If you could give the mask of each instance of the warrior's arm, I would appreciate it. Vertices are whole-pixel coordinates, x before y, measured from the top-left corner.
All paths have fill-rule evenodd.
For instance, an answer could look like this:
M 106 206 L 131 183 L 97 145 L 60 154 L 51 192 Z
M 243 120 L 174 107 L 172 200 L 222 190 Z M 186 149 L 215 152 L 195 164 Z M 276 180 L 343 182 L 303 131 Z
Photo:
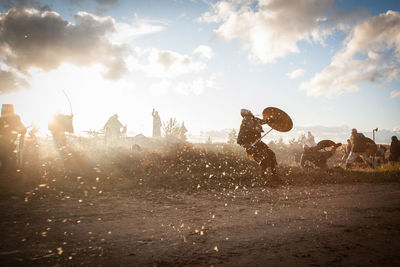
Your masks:
M 257 117 L 253 117 L 254 121 L 255 121 L 260 124 L 262 125 L 267 123 L 271 120 L 267 119 L 261 119 Z

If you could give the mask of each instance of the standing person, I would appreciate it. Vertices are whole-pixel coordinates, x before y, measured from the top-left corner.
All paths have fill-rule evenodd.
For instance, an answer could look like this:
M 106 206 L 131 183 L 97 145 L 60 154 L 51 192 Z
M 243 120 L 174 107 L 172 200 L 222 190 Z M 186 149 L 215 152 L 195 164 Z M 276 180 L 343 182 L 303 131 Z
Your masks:
M 113 144 L 120 138 L 121 134 L 121 128 L 124 129 L 124 127 L 120 121 L 118 120 L 118 116 L 119 115 L 115 114 L 111 117 L 110 117 L 106 123 L 103 128 L 105 135 L 105 140 L 106 144 Z
M 391 162 L 396 162 L 400 161 L 400 142 L 396 136 L 392 136 L 391 139 L 390 151 L 389 160 Z
M 24 137 L 27 131 L 26 127 L 22 123 L 19 115 L 14 113 L 14 106 L 11 104 L 3 104 L 1 109 L 0 126 L 0 153 L 1 169 L 5 169 L 9 167 L 15 166 L 17 162 L 17 156 L 15 152 L 17 147 L 16 142 L 20 134 L 19 143 L 19 153 L 21 153 L 23 144 Z
M 355 161 L 358 156 L 367 164 L 373 167 L 373 163 L 369 156 L 368 156 L 366 152 L 367 150 L 367 145 L 366 138 L 362 133 L 358 133 L 356 129 L 353 128 L 351 134 L 350 140 L 351 146 L 351 150 L 349 155 L 346 161 L 346 169 L 350 167 L 351 164 Z
M 56 114 L 50 122 L 48 126 L 48 128 L 52 134 L 54 141 L 56 146 L 60 151 L 66 149 L 67 143 L 66 139 L 65 132 L 72 133 L 74 133 L 73 122 L 73 115 Z
M 162 125 L 160 117 L 157 111 L 153 108 L 152 114 L 153 118 L 153 137 L 161 137 L 161 125 Z
M 186 140 L 186 134 L 188 131 L 185 126 L 183 121 L 182 124 L 179 130 L 178 135 L 178 139 L 180 139 L 184 141 Z
M 308 133 L 305 143 L 308 147 L 314 147 L 316 145 L 314 136 L 312 135 L 310 131 L 308 131 Z
M 261 136 L 262 131 L 263 133 L 262 125 L 268 122 L 258 118 L 253 115 L 252 112 L 246 109 L 241 109 L 241 115 L 243 119 L 241 123 L 239 132 L 237 140 L 237 143 L 246 149 L 247 154 L 251 156 L 261 167 L 261 175 L 265 177 L 267 169 L 269 167 L 273 175 L 276 175 L 276 169 L 277 163 L 275 153 L 263 142 L 261 140 L 254 145 L 252 144 L 262 137 Z

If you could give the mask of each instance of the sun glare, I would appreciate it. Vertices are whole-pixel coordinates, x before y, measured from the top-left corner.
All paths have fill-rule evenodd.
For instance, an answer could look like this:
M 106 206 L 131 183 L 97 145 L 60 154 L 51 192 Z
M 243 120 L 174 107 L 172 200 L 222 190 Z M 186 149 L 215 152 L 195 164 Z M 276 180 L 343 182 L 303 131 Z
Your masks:
M 134 95 L 134 83 L 123 80 L 113 81 L 104 79 L 102 74 L 105 68 L 99 65 L 95 65 L 88 67 L 76 67 L 69 64 L 64 64 L 57 69 L 48 73 L 37 70 L 31 70 L 30 90 L 15 93 L 7 95 L 2 102 L 15 103 L 16 113 L 23 117 L 23 123 L 27 126 L 31 126 L 35 125 L 39 130 L 39 135 L 44 136 L 48 134 L 48 124 L 56 114 L 74 114 L 74 127 L 77 134 L 83 131 L 93 129 L 97 130 L 101 129 L 107 119 L 114 113 L 119 113 L 122 118 L 126 118 L 135 109 L 140 109 L 143 103 L 137 102 L 133 107 L 126 104 L 132 99 L 138 99 Z

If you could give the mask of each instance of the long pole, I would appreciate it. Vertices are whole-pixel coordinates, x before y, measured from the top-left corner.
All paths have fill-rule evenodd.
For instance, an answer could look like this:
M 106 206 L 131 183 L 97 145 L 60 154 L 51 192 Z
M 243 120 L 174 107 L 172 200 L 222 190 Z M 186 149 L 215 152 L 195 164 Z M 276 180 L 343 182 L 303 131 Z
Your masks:
M 263 135 L 259 138 L 253 143 L 252 142 L 251 146 L 255 146 L 256 144 L 262 140 L 262 138 L 263 138 L 274 129 L 272 128 L 269 130 Z

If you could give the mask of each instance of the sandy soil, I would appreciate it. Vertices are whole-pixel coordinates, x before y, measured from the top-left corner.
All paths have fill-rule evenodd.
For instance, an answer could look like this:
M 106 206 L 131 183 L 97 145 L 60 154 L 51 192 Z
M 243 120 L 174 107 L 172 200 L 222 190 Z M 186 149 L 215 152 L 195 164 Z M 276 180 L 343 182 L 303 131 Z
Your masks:
M 1 222 L 0 266 L 30 265 L 67 266 L 89 265 L 95 266 L 244 266 L 400 266 L 400 183 L 350 183 L 306 186 L 287 186 L 244 188 L 228 191 L 201 190 L 190 194 L 163 190 L 143 192 L 139 190 L 116 194 L 106 193 L 84 197 L 80 194 L 53 192 L 45 187 L 39 189 L 29 198 L 2 199 L 0 203 L 2 217 Z

